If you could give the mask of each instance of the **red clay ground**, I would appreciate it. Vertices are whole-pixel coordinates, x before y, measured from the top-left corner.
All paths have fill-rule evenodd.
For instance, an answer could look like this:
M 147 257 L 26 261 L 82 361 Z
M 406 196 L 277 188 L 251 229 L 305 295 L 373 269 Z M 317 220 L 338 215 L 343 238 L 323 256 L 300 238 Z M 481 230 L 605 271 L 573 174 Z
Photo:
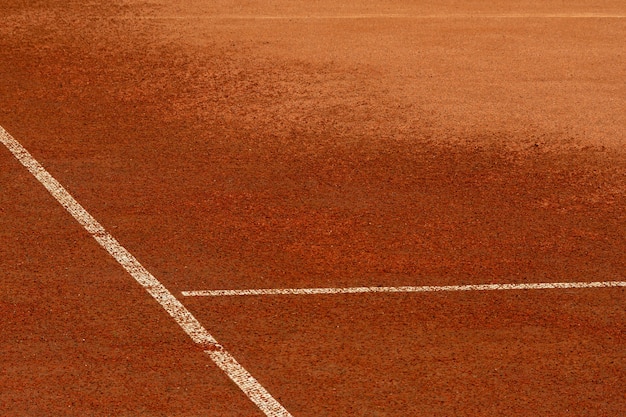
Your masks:
M 76 2 L 10 0 L 0 11 L 0 124 L 19 140 L 109 231 L 178 297 L 183 290 L 206 289 L 623 280 L 626 263 L 626 134 L 625 7 L 615 0 L 591 7 L 579 1 L 564 8 L 560 2 L 406 4 L 398 1 L 381 4 L 319 2 L 305 5 L 187 1 L 174 6 L 130 1 L 100 7 Z M 403 416 L 567 415 L 616 416 L 626 413 L 626 319 L 623 288 L 532 292 L 222 298 L 181 298 L 203 324 L 294 416 L 332 415 Z M 74 415 L 260 416 L 256 409 L 137 284 L 71 218 L 3 147 L 0 151 L 0 297 L 0 410 L 7 416 Z

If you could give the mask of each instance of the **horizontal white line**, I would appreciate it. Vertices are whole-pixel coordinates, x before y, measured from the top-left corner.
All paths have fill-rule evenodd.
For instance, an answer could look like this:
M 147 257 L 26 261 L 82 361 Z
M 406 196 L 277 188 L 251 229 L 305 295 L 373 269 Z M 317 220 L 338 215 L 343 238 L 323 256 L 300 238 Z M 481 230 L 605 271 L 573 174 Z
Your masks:
M 577 282 L 543 283 L 505 284 L 485 284 L 441 286 L 410 286 L 388 287 L 358 287 L 336 288 L 308 288 L 272 289 L 215 290 L 183 291 L 182 296 L 209 296 L 213 297 L 220 296 L 278 295 L 301 295 L 334 294 L 375 293 L 407 293 L 430 292 L 473 291 L 519 290 L 587 288 L 626 287 L 626 281 L 606 281 L 604 282 Z
M 576 13 L 532 14 L 533 13 L 505 14 L 474 14 L 469 13 L 465 14 L 432 14 L 428 15 L 408 14 L 373 14 L 329 15 L 238 15 L 232 14 L 210 15 L 173 15 L 137 16 L 129 15 L 116 17 L 119 19 L 136 20 L 333 20 L 344 19 L 348 20 L 355 19 L 549 19 L 553 18 L 566 19 L 570 19 L 585 18 L 589 19 L 602 18 L 619 19 L 626 18 L 626 14 Z

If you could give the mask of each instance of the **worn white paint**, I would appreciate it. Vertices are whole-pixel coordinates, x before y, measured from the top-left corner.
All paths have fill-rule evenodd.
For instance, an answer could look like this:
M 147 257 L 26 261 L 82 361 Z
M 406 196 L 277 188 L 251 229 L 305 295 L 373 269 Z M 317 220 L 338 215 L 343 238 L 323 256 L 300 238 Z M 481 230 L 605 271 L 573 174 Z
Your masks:
M 117 19 L 128 20 L 288 20 L 356 20 L 379 19 L 423 20 L 474 19 L 621 19 L 626 18 L 626 14 L 610 13 L 483 13 L 477 12 L 475 13 L 445 13 L 435 14 L 403 13 L 339 14 L 328 15 L 318 14 L 285 14 L 281 15 L 243 14 L 198 14 L 188 15 L 118 16 Z
M 336 288 L 308 288 L 264 289 L 220 290 L 183 291 L 182 296 L 238 296 L 271 295 L 308 295 L 333 294 L 378 293 L 407 293 L 430 292 L 473 291 L 519 290 L 563 289 L 588 288 L 626 287 L 626 281 L 606 281 L 602 282 L 576 282 L 542 283 L 502 284 L 484 284 L 440 286 L 409 286 L 387 287 L 358 287 Z

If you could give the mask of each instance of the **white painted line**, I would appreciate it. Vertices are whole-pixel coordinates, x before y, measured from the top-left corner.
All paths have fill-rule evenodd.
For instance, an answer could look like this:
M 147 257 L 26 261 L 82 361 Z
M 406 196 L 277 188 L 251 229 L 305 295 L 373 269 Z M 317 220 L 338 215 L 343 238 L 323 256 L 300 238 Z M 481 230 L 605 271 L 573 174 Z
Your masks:
M 626 287 L 626 281 L 607 281 L 603 282 L 577 282 L 543 283 L 505 284 L 485 284 L 441 286 L 411 286 L 389 287 L 358 287 L 336 288 L 303 288 L 281 289 L 255 289 L 233 290 L 213 290 L 183 291 L 182 295 L 187 297 L 198 296 L 242 296 L 265 295 L 303 295 L 336 294 L 375 293 L 407 293 L 430 292 L 475 291 L 520 290 L 556 289 L 587 288 Z
M 234 380 L 238 381 L 237 384 L 244 393 L 255 402 L 258 407 L 268 416 L 290 417 L 291 416 L 265 389 L 246 369 L 237 362 L 233 356 L 223 349 L 219 350 L 207 350 L 205 351 L 220 368 Z
M 173 318 L 195 343 L 201 346 L 210 357 L 268 417 L 284 417 L 291 416 L 265 389 L 261 384 L 241 366 L 235 360 L 214 338 L 169 290 L 141 265 L 138 260 L 98 223 L 69 193 L 64 187 L 43 168 L 22 145 L 0 126 L 0 140 L 11 152 L 15 157 L 92 236 Z
M 486 13 L 428 14 L 422 15 L 405 13 L 407 14 L 370 14 L 308 15 L 247 15 L 227 14 L 205 15 L 198 14 L 190 15 L 164 15 L 142 16 L 134 15 L 118 16 L 117 19 L 126 20 L 347 20 L 370 19 L 479 19 L 621 19 L 626 18 L 626 14 L 594 13 L 552 13 L 542 14 L 524 13 L 494 14 Z

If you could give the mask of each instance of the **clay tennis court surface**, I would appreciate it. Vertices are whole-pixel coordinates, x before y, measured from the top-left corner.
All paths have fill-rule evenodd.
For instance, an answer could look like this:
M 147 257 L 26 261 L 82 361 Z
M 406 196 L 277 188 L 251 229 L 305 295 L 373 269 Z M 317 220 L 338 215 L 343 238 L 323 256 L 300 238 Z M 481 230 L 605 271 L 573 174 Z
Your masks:
M 0 147 L 0 410 L 2 416 L 617 416 L 626 414 L 626 250 L 626 7 L 622 1 L 416 2 L 399 0 L 342 2 L 123 1 L 4 0 L 0 8 L 0 123 L 4 145 Z M 9 136 L 26 149 L 106 231 L 88 232 L 8 148 Z M 96 239 L 112 235 L 173 297 L 160 305 L 114 257 Z M 164 307 L 178 301 L 218 343 L 197 343 Z M 341 293 L 342 289 L 461 286 L 512 283 L 512 289 Z M 283 289 L 334 288 L 332 293 L 184 296 L 184 291 Z M 213 358 L 226 351 L 250 374 L 224 371 Z

